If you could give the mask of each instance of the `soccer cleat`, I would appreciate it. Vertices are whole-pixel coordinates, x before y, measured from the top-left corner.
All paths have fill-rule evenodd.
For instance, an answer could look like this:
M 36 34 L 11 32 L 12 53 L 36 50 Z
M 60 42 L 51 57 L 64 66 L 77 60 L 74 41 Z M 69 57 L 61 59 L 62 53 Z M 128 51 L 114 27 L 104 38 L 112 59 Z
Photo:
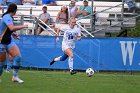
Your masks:
M 54 61 L 54 58 L 50 63 L 51 66 L 53 64 L 57 61 Z
M 25 82 L 22 80 L 17 76 L 14 77 L 13 75 L 12 80 L 13 82 L 17 82 L 21 84 Z
M 69 74 L 73 75 L 77 73 L 77 72 L 73 70 L 69 72 L 71 73 Z

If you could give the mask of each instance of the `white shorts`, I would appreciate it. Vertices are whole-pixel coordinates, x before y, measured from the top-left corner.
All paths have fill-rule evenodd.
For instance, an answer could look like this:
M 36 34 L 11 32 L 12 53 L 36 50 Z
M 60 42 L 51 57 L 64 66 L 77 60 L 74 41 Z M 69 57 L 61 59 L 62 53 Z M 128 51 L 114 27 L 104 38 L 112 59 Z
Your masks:
M 62 51 L 64 51 L 69 48 L 74 49 L 76 47 L 74 46 L 70 46 L 64 43 L 62 43 Z
M 69 45 L 63 44 L 62 45 L 62 51 L 64 51 L 69 48 L 72 48 L 68 46 Z

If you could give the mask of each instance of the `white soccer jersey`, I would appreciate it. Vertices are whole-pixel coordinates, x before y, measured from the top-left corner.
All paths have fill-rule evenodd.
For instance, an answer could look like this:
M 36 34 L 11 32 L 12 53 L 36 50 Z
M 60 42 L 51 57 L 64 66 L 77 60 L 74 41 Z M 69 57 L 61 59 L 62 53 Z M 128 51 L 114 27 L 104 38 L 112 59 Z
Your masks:
M 75 48 L 75 43 L 77 40 L 77 36 L 81 36 L 81 31 L 79 27 L 75 26 L 72 30 L 70 27 L 61 28 L 62 31 L 64 31 L 64 34 L 62 44 L 62 49 L 63 51 L 67 49 L 68 48 L 73 48 L 71 49 Z

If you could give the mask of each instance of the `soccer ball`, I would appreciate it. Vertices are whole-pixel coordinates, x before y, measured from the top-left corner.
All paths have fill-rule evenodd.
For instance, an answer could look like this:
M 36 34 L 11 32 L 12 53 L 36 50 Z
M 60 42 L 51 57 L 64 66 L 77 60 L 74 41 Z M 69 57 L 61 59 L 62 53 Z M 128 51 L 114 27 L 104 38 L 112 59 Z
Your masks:
M 93 76 L 94 72 L 95 71 L 91 68 L 87 68 L 89 69 L 86 69 L 86 73 L 88 77 L 89 77 Z

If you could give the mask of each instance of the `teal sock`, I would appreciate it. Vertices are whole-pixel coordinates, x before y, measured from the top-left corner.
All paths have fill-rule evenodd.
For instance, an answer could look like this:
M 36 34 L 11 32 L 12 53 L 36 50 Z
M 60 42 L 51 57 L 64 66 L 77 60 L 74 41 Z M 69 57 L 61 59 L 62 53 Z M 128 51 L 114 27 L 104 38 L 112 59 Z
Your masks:
M 2 75 L 5 63 L 6 62 L 0 62 L 0 77 Z
M 13 62 L 13 76 L 18 76 L 18 74 L 21 63 L 22 59 L 21 61 L 21 55 L 17 55 L 19 56 L 14 57 Z
M 70 71 L 74 70 L 73 69 L 73 58 L 69 57 L 68 62 Z
M 12 66 L 13 62 L 8 61 L 7 64 L 6 70 L 9 71 L 10 71 Z
M 19 69 L 13 69 L 13 75 L 14 77 L 18 76 L 18 73 Z

